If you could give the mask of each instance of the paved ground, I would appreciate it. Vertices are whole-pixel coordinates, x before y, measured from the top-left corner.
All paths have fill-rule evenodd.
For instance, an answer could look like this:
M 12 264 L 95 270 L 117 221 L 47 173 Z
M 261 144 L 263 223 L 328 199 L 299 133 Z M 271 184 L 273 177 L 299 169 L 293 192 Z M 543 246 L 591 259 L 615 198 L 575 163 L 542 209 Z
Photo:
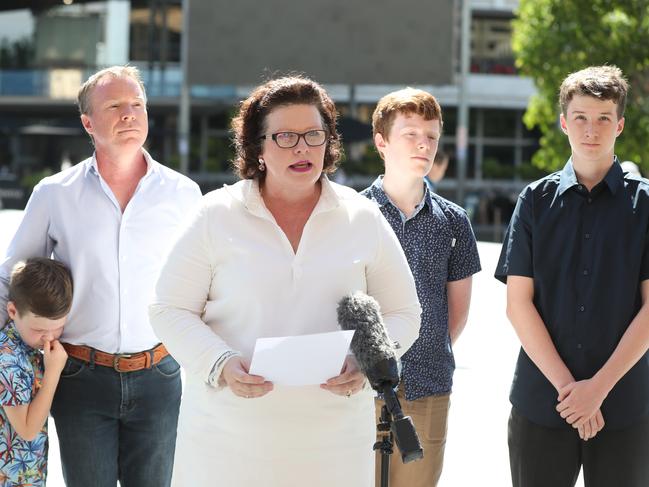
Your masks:
M 499 283 L 492 277 L 500 248 L 500 244 L 480 243 L 479 248 L 484 271 L 475 276 L 472 304 L 468 325 L 455 350 L 457 366 L 450 418 L 449 432 L 444 471 L 439 487 L 506 487 L 511 485 L 509 474 L 506 432 L 506 427 L 509 410 L 508 393 L 518 349 L 518 341 L 505 315 L 505 286 Z M 50 462 L 48 487 L 63 487 L 56 437 L 53 424 L 50 419 Z M 18 222 L 18 215 L 0 211 L 0 255 L 12 233 L 8 230 Z M 584 485 L 580 478 L 578 486 Z
M 472 303 L 467 328 L 455 347 L 457 369 L 455 373 L 444 471 L 439 487 L 511 487 L 507 443 L 507 422 L 511 405 L 508 398 L 515 362 L 519 351 L 519 342 L 505 314 L 505 286 L 493 278 L 500 250 L 500 244 L 480 243 L 479 249 L 483 271 L 474 277 Z M 584 486 L 581 476 L 576 486 Z

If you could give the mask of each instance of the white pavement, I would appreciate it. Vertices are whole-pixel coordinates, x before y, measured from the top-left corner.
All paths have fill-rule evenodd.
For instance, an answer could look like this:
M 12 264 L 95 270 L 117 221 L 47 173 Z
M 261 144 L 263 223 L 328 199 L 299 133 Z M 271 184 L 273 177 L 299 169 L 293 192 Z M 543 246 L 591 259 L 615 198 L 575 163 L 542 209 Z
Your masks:
M 474 277 L 471 307 L 467 327 L 455 346 L 456 368 L 449 420 L 448 435 L 444 468 L 439 487 L 511 487 L 507 442 L 507 422 L 511 406 L 508 399 L 515 364 L 520 346 L 518 339 L 505 314 L 506 298 L 506 286 L 493 277 L 501 248 L 500 244 L 480 242 L 478 246 L 483 270 Z M 581 475 L 576 486 L 583 486 Z

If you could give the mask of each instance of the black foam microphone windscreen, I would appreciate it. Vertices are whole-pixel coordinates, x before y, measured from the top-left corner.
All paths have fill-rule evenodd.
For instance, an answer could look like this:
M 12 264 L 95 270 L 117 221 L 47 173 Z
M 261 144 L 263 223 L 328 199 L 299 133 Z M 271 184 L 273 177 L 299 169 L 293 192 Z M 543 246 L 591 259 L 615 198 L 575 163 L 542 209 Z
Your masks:
M 385 402 L 381 417 L 382 421 L 388 421 L 390 430 L 393 434 L 404 463 L 414 461 L 423 457 L 423 452 L 412 419 L 404 415 L 394 389 L 399 383 L 399 367 L 394 347 L 389 337 L 381 316 L 379 305 L 375 299 L 360 291 L 343 297 L 338 304 L 337 312 L 339 325 L 344 330 L 356 330 L 350 347 L 362 371 L 366 376 L 373 389 L 382 394 Z
M 395 387 L 399 381 L 398 364 L 394 347 L 389 337 L 381 316 L 379 304 L 375 299 L 362 292 L 357 292 L 344 296 L 340 301 L 337 308 L 338 322 L 342 330 L 356 330 L 350 347 L 363 373 L 367 376 L 371 386 L 376 390 L 382 392 L 385 386 Z

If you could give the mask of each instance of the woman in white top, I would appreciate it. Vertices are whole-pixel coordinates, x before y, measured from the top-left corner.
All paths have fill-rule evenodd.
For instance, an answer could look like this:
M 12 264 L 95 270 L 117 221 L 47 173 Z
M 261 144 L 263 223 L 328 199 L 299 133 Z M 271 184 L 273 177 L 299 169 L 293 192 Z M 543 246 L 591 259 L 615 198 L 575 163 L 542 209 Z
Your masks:
M 376 206 L 353 190 L 330 182 L 325 174 L 333 172 L 341 152 L 334 104 L 320 85 L 307 78 L 289 77 L 272 80 L 258 87 L 242 104 L 233 126 L 237 154 L 235 164 L 242 181 L 209 193 L 171 252 L 161 274 L 150 314 L 156 333 L 187 372 L 178 428 L 173 485 L 177 487 L 202 486 L 329 486 L 370 487 L 374 485 L 374 455 L 372 448 L 375 438 L 373 394 L 353 357 L 348 355 L 340 375 L 319 386 L 283 387 L 247 373 L 256 338 L 261 337 L 310 334 L 337 330 L 336 305 L 343 296 L 358 289 L 377 299 L 389 334 L 405 352 L 418 336 L 420 309 L 412 276 L 396 237 Z

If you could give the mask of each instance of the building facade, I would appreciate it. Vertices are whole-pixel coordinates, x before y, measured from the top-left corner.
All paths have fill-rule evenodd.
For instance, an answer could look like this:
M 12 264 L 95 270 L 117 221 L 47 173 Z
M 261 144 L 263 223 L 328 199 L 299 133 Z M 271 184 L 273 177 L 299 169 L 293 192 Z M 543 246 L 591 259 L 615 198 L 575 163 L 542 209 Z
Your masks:
M 80 83 L 92 72 L 104 66 L 130 63 L 142 69 L 149 98 L 150 135 L 148 147 L 157 159 L 173 167 L 181 167 L 178 139 L 180 95 L 183 81 L 187 81 L 190 97 L 189 173 L 206 191 L 234 178 L 230 168 L 231 148 L 227 124 L 238 102 L 265 77 L 291 71 L 304 72 L 325 84 L 341 111 L 341 131 L 346 144 L 345 181 L 356 187 L 365 186 L 381 169 L 381 161 L 372 147 L 370 120 L 376 101 L 389 91 L 412 85 L 431 91 L 440 101 L 444 114 L 443 150 L 451 155 L 451 166 L 439 190 L 453 200 L 457 185 L 455 165 L 460 66 L 461 0 L 406 0 L 397 3 L 386 0 L 312 0 L 308 3 L 283 0 L 229 2 L 218 0 L 144 0 L 114 0 L 91 2 L 80 0 L 4 1 L 0 6 L 0 200 L 4 186 L 30 188 L 41 176 L 91 155 L 92 147 L 80 125 L 74 99 Z M 466 195 L 461 203 L 469 209 L 480 238 L 497 239 L 508 218 L 512 199 L 526 181 L 539 175 L 529 162 L 538 145 L 539 133 L 527 130 L 521 119 L 534 88 L 532 81 L 517 75 L 511 48 L 511 24 L 517 0 L 471 0 L 470 72 L 466 81 L 469 112 Z M 188 42 L 186 65 L 182 63 L 182 42 Z M 12 204 L 9 198 L 3 198 L 6 207 Z

